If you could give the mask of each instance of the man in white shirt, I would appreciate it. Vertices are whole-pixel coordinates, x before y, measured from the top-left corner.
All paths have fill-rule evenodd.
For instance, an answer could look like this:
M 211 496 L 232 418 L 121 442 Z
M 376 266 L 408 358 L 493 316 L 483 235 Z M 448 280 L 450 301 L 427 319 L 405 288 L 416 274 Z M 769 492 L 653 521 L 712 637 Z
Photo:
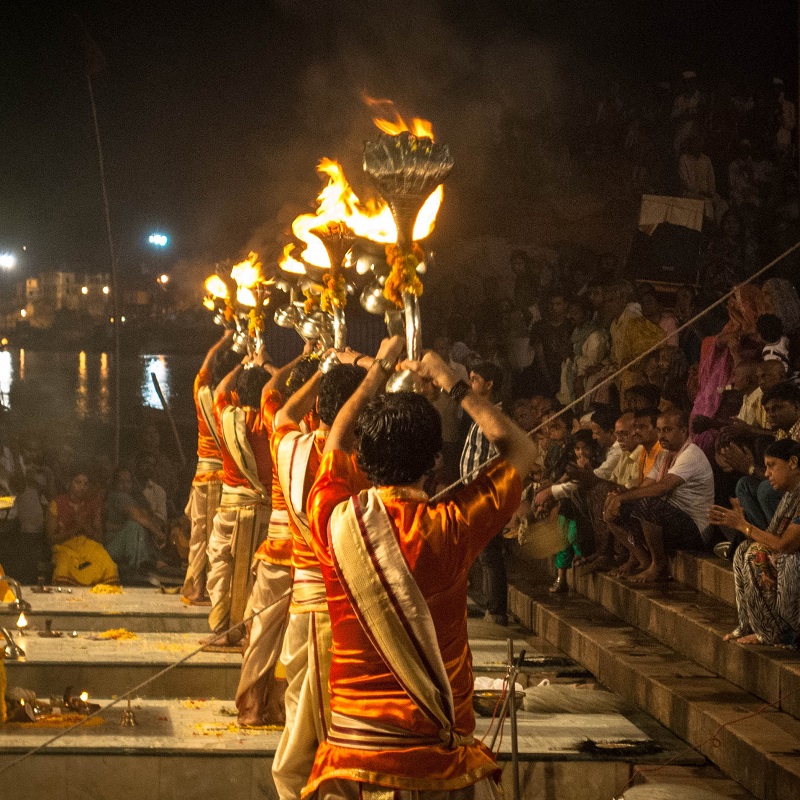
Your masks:
M 636 583 L 648 583 L 668 577 L 667 550 L 702 548 L 701 532 L 707 527 L 709 510 L 714 500 L 714 480 L 711 466 L 702 450 L 690 441 L 688 419 L 678 411 L 659 415 L 657 427 L 660 445 L 667 451 L 668 466 L 663 476 L 637 488 L 608 496 L 603 519 L 624 529 L 629 536 L 625 544 L 630 554 L 628 562 L 617 572 L 622 575 L 636 572 L 631 580 Z M 655 478 L 663 472 L 662 465 L 656 464 L 648 477 Z

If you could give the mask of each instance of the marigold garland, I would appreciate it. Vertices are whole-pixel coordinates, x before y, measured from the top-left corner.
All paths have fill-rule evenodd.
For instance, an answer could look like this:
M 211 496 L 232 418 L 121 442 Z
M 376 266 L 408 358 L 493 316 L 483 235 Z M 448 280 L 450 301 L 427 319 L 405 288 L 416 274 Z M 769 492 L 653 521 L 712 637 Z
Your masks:
M 343 309 L 346 304 L 346 284 L 344 276 L 340 273 L 336 274 L 332 272 L 330 273 L 325 273 L 323 277 L 325 288 L 320 296 L 320 304 L 321 310 L 327 313 L 333 313 L 334 308 Z
M 403 307 L 403 293 L 407 292 L 418 297 L 423 293 L 423 285 L 418 276 L 416 270 L 419 265 L 424 259 L 424 252 L 420 246 L 414 243 L 410 252 L 405 252 L 396 244 L 390 244 L 386 246 L 387 263 L 391 266 L 391 271 L 385 283 L 383 295 L 398 307 Z
M 224 312 L 224 319 L 229 322 L 233 320 L 235 315 L 233 310 L 231 306 L 226 304 Z
M 264 312 L 257 308 L 250 309 L 248 316 L 248 332 L 250 336 L 255 336 L 257 332 L 265 332 L 265 318 L 263 313 Z
M 319 297 L 308 290 L 303 290 L 303 295 L 305 296 L 304 309 L 305 314 L 311 314 L 319 304 Z

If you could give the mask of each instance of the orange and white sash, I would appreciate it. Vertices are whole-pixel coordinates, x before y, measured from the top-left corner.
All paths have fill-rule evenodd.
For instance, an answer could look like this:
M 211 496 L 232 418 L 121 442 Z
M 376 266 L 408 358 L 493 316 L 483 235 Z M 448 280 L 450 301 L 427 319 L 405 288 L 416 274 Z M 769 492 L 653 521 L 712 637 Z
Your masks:
M 276 452 L 278 478 L 285 498 L 289 514 L 306 542 L 310 546 L 311 536 L 306 509 L 306 497 L 304 492 L 307 478 L 308 463 L 315 446 L 317 432 L 303 433 L 292 431 L 282 437 Z
M 435 627 L 427 604 L 406 562 L 385 507 L 375 488 L 362 492 L 334 509 L 329 526 L 329 538 L 334 567 L 362 627 L 383 660 L 410 698 L 425 715 L 440 727 L 438 742 L 452 748 L 473 743 L 472 736 L 460 736 L 455 730 L 454 702 L 450 682 L 440 653 Z M 369 747 L 370 731 L 361 728 L 356 737 L 362 743 L 349 746 Z M 333 720 L 331 742 L 339 726 Z M 381 741 L 385 744 L 388 731 L 382 731 Z
M 247 436 L 246 412 L 244 408 L 229 405 L 224 407 L 220 416 L 220 426 L 224 443 L 240 471 L 247 479 L 253 488 L 263 496 L 267 496 L 267 491 L 259 478 L 257 461 Z
M 197 394 L 197 406 L 205 422 L 209 432 L 216 443 L 218 449 L 220 449 L 220 439 L 216 424 L 214 413 L 214 396 L 210 386 L 204 385 L 199 387 Z

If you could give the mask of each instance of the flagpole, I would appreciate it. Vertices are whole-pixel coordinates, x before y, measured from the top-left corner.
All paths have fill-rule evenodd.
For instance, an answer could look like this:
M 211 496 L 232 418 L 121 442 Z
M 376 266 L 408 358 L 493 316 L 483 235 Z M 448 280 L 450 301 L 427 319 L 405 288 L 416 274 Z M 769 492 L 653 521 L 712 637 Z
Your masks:
M 120 331 L 121 324 L 119 300 L 119 287 L 117 275 L 117 267 L 106 181 L 103 151 L 102 147 L 91 75 L 87 69 L 87 80 L 98 159 L 107 238 L 110 258 L 111 289 L 112 307 L 112 322 L 114 345 L 113 376 L 114 382 L 114 461 L 115 465 L 119 465 L 120 449 Z

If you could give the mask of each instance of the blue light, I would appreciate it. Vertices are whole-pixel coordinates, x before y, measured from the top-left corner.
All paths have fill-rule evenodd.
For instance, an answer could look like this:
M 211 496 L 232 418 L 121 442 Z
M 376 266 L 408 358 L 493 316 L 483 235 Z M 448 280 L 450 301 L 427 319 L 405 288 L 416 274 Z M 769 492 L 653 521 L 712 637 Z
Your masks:
M 149 243 L 155 246 L 160 247 L 166 247 L 169 241 L 168 236 L 159 233 L 155 233 L 150 235 L 148 239 Z

